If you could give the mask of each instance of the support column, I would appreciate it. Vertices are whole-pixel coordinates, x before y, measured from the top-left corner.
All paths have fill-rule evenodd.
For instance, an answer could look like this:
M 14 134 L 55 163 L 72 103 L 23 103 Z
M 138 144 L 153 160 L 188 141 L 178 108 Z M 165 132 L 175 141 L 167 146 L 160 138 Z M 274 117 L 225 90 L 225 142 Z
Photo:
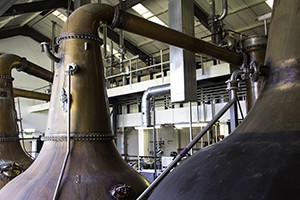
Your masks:
M 196 99 L 196 91 L 197 87 L 196 82 L 196 74 L 195 53 L 176 47 L 170 45 L 170 61 L 171 83 L 171 98 L 172 102 L 195 101 Z M 169 22 L 170 28 L 177 30 L 191 36 L 194 36 L 194 13 L 192 12 L 194 8 L 194 1 L 180 0 L 169 0 Z
M 149 156 L 148 148 L 149 138 L 148 130 L 146 129 L 138 129 L 138 155 L 141 156 Z

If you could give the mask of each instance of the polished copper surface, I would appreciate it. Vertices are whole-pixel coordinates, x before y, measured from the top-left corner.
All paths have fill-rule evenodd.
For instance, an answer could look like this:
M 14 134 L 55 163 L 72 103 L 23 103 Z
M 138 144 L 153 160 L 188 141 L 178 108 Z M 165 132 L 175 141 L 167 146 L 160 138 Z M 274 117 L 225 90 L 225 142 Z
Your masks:
M 71 100 L 70 117 L 70 132 L 71 136 L 70 147 L 70 153 L 58 192 L 57 199 L 136 199 L 139 194 L 149 185 L 148 181 L 126 164 L 120 155 L 113 140 L 110 118 L 108 107 L 108 101 L 103 73 L 103 65 L 101 57 L 100 43 L 90 37 L 72 38 L 67 37 L 60 41 L 59 56 L 61 59 L 57 66 L 55 73 L 50 104 L 49 116 L 42 150 L 32 166 L 2 189 L 0 196 L 6 199 L 53 199 L 55 191 L 63 164 L 67 148 L 67 143 L 66 139 L 68 119 L 68 113 L 64 111 L 61 100 L 64 93 L 68 91 L 68 77 L 66 74 L 69 64 L 74 64 L 78 67 L 77 71 L 71 76 L 70 87 Z M 62 35 L 74 31 L 74 25 L 78 34 L 89 35 L 97 32 L 97 28 L 99 24 L 95 20 L 99 14 L 97 11 L 90 15 L 90 10 L 80 9 L 72 14 L 64 26 Z M 86 24 L 94 26 L 88 29 Z
M 29 167 L 32 161 L 24 152 L 20 144 L 18 137 L 17 122 L 17 118 L 15 109 L 14 96 L 13 96 L 11 71 L 14 67 L 19 66 L 21 62 L 20 57 L 13 55 L 5 54 L 0 56 L 0 188 L 1 188 L 16 176 L 18 175 L 17 171 L 15 166 L 20 166 L 19 171 L 20 173 Z

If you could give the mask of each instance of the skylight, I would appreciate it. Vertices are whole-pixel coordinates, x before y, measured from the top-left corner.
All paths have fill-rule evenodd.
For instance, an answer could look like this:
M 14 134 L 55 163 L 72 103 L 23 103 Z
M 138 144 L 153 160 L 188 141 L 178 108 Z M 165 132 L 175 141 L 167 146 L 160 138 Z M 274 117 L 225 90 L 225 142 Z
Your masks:
M 52 14 L 64 22 L 68 21 L 67 20 L 67 17 L 59 11 L 57 10 L 55 10 Z
M 267 5 L 272 9 L 273 8 L 273 4 L 274 0 L 266 0 Z
M 140 3 L 132 7 L 133 11 L 134 10 L 142 16 L 143 18 L 148 19 L 148 20 L 161 25 L 167 27 L 167 25 L 157 17 L 150 11 Z

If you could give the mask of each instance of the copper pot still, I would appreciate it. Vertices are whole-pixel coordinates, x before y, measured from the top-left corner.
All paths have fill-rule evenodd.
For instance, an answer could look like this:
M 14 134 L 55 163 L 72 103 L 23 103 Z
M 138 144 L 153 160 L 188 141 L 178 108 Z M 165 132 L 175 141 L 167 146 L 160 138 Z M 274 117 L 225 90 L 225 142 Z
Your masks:
M 0 188 L 16 177 L 28 168 L 32 164 L 32 159 L 23 150 L 20 144 L 19 137 L 19 132 L 17 126 L 17 118 L 15 108 L 14 96 L 23 97 L 36 99 L 49 101 L 49 95 L 25 90 L 21 89 L 13 88 L 13 78 L 11 74 L 12 69 L 25 72 L 29 74 L 47 81 L 52 82 L 53 78 L 53 73 L 43 68 L 32 63 L 26 59 L 13 54 L 2 54 L 0 57 Z
M 204 149 L 188 159 L 165 178 L 153 192 L 149 199 L 153 200 L 180 199 L 214 200 L 219 199 L 234 200 L 249 199 L 280 200 L 284 199 L 297 200 L 300 196 L 300 129 L 300 47 L 299 42 L 300 28 L 299 23 L 300 9 L 300 0 L 275 0 L 274 5 L 265 61 L 265 65 L 270 69 L 266 80 L 266 84 L 257 101 L 242 124 L 227 138 L 221 142 Z
M 0 55 L 0 188 L 1 188 L 29 167 L 32 161 L 28 155 L 26 155 L 21 146 L 19 141 L 19 137 L 17 125 L 17 118 L 15 109 L 15 105 L 13 93 L 12 83 L 13 79 L 11 75 L 11 71 L 12 69 L 22 65 L 22 59 L 17 56 L 8 54 Z
M 55 71 L 48 120 L 43 147 L 38 157 L 29 169 L 8 184 L 0 192 L 1 199 L 109 199 L 136 199 L 149 184 L 147 180 L 124 162 L 117 149 L 113 140 L 108 105 L 100 48 L 101 42 L 97 35 L 97 28 L 99 24 L 99 20 L 94 12 L 87 9 L 79 9 L 72 14 L 64 25 L 59 42 L 59 56 L 60 60 Z

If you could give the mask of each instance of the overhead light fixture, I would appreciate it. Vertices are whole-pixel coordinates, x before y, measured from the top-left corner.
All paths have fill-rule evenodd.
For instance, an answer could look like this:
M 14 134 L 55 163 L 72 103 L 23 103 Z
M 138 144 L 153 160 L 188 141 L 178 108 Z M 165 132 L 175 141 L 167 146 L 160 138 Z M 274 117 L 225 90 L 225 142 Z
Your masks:
M 132 7 L 133 11 L 134 10 L 142 16 L 143 18 L 148 19 L 148 20 L 161 25 L 167 27 L 167 25 L 157 17 L 149 10 L 140 3 Z
M 52 14 L 64 22 L 68 21 L 67 20 L 67 17 L 59 11 L 57 10 L 55 10 Z
M 262 21 L 270 19 L 272 17 L 272 13 L 271 12 L 266 14 L 265 14 L 257 17 L 256 20 L 258 21 Z
M 274 0 L 266 0 L 267 5 L 272 9 L 273 7 Z

